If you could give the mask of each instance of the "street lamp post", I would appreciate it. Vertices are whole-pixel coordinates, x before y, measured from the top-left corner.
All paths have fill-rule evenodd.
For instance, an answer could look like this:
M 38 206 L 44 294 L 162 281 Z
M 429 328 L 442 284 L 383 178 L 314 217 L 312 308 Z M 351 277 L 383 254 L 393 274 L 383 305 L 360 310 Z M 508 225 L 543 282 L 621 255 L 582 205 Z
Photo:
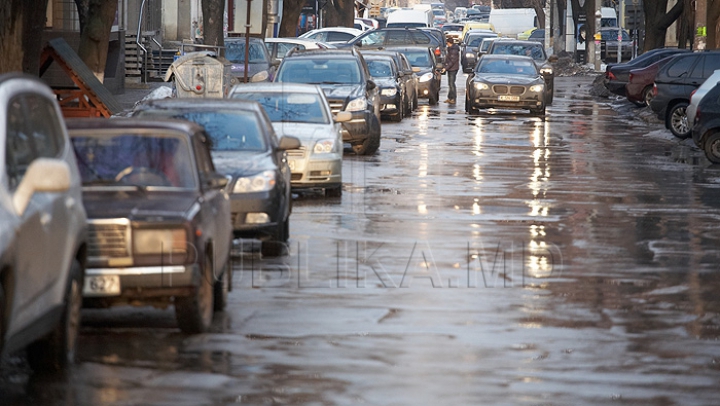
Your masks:
M 595 13 L 595 33 L 594 37 L 595 49 L 594 51 L 595 55 L 595 71 L 600 71 L 601 61 L 601 36 L 600 31 L 602 14 L 599 8 Z

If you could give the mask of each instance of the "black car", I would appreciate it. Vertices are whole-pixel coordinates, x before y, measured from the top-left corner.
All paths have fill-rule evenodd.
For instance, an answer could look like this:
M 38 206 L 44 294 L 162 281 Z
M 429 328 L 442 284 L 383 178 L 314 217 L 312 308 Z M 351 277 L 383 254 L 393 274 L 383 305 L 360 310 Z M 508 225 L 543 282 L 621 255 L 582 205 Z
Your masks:
M 683 53 L 675 56 L 659 70 L 655 78 L 653 91 L 654 95 L 650 103 L 650 107 L 677 138 L 686 138 L 691 135 L 691 124 L 687 122 L 686 108 L 689 104 L 691 93 L 700 86 L 716 69 L 720 69 L 720 50 L 698 53 Z
M 429 33 L 435 37 L 440 44 L 438 48 L 432 49 L 439 63 L 444 63 L 447 52 L 447 42 L 446 38 L 445 33 L 441 28 L 433 27 L 419 27 L 418 29 Z
M 283 137 L 278 139 L 267 114 L 258 102 L 234 99 L 161 99 L 140 105 L 133 115 L 145 118 L 171 118 L 187 120 L 204 126 L 211 141 L 212 157 L 220 172 L 231 178 L 228 188 L 231 207 L 231 223 L 235 237 L 256 238 L 262 240 L 261 251 L 263 255 L 274 256 L 283 253 L 289 236 L 289 218 L 291 210 L 291 175 L 286 156 L 286 150 L 300 148 L 300 141 L 294 137 Z
M 698 105 L 695 116 L 695 121 L 692 130 L 692 135 L 694 143 L 704 152 L 708 160 L 715 164 L 720 164 L 720 86 L 716 85 L 704 96 Z
M 371 55 L 365 55 L 365 59 L 371 76 L 377 85 L 380 91 L 381 103 L 381 114 L 389 117 L 391 121 L 400 122 L 405 114 L 404 108 L 408 103 L 408 99 L 405 91 L 405 87 L 399 69 L 391 56 Z
M 372 80 L 363 57 L 356 49 L 345 49 L 292 51 L 283 59 L 274 82 L 304 83 L 320 85 L 325 93 L 333 113 L 341 111 L 351 112 L 353 116 L 352 120 L 343 123 L 343 142 L 351 144 L 353 150 L 360 155 L 373 155 L 380 146 L 381 130 L 380 95 L 376 83 Z
M 604 83 L 605 87 L 612 93 L 622 96 L 626 96 L 626 91 L 625 87 L 628 82 L 630 71 L 634 69 L 640 69 L 648 66 L 666 57 L 679 53 L 690 52 L 688 49 L 668 48 L 658 48 L 647 52 L 628 62 L 619 64 L 610 64 L 606 67 Z
M 440 70 L 443 66 L 436 62 L 434 54 L 429 49 L 422 47 L 395 47 L 387 49 L 397 51 L 405 55 L 413 68 L 418 77 L 417 93 L 419 98 L 427 98 L 430 105 L 436 105 L 439 100 L 441 77 Z
M 177 323 L 181 330 L 188 333 L 204 332 L 212 322 L 213 310 L 223 310 L 231 284 L 231 271 L 228 267 L 232 236 L 230 220 L 230 203 L 227 191 L 228 179 L 216 171 L 209 150 L 211 141 L 202 127 L 191 123 L 172 120 L 102 119 L 75 119 L 67 122 L 83 183 L 83 203 L 89 219 L 87 275 L 92 277 L 93 288 L 85 290 L 84 305 L 91 307 L 132 304 L 163 306 L 174 304 Z
M 460 46 L 460 55 L 463 72 L 468 73 L 473 71 L 478 59 L 478 49 L 483 39 L 488 38 L 496 38 L 498 34 L 484 30 L 469 30 L 466 34 L 459 46 Z
M 349 41 L 346 44 L 338 45 L 338 47 L 351 45 L 363 49 L 377 49 L 389 47 L 408 46 L 424 46 L 430 48 L 434 54 L 436 59 L 444 57 L 443 48 L 444 44 L 444 40 L 440 39 L 430 32 L 419 28 L 385 28 L 368 31 Z
M 513 55 L 530 56 L 535 62 L 545 81 L 545 105 L 551 105 L 554 97 L 554 70 L 545 52 L 543 45 L 535 41 L 509 40 L 503 39 L 499 39 L 492 42 L 489 47 L 487 54 L 496 54 Z
M 406 56 L 399 52 L 390 50 L 364 51 L 362 53 L 365 57 L 376 55 L 392 57 L 398 67 L 400 74 L 400 78 L 403 82 L 404 89 L 407 97 L 405 106 L 404 107 L 404 116 L 410 116 L 411 112 L 417 108 L 418 104 L 418 97 L 417 90 L 418 78 Z

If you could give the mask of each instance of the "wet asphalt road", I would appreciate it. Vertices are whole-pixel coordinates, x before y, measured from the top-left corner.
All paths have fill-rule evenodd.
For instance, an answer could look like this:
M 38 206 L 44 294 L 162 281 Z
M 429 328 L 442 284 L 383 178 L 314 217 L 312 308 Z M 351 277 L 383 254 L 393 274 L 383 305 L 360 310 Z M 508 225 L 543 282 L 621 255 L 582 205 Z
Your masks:
M 222 405 L 226 404 L 395 405 L 717 405 L 720 392 L 720 281 L 719 264 L 720 169 L 710 166 L 688 142 L 679 142 L 657 124 L 647 125 L 631 112 L 617 113 L 610 102 L 586 96 L 591 78 L 556 78 L 556 97 L 545 121 L 517 111 L 466 116 L 463 104 L 421 108 L 399 124 L 384 123 L 381 150 L 375 157 L 345 156 L 344 193 L 340 200 L 308 196 L 296 199 L 291 220 L 291 253 L 285 257 L 265 261 L 245 245 L 235 262 L 234 287 L 227 312 L 216 316 L 211 334 L 185 336 L 176 329 L 172 311 L 141 308 L 85 311 L 77 365 L 65 377 L 30 375 L 20 356 L 6 361 L 0 374 L 0 405 Z M 464 78 L 458 78 L 459 95 L 464 93 Z

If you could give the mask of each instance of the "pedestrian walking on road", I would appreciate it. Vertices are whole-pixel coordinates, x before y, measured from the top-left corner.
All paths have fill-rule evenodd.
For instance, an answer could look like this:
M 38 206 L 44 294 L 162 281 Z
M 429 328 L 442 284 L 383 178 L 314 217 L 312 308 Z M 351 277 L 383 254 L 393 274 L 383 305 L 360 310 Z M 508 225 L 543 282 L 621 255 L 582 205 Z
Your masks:
M 459 69 L 460 61 L 460 50 L 458 45 L 454 42 L 452 38 L 447 38 L 447 50 L 444 69 L 447 73 L 448 87 L 448 93 L 447 100 L 444 102 L 451 104 L 455 104 L 457 95 L 456 82 L 457 73 Z

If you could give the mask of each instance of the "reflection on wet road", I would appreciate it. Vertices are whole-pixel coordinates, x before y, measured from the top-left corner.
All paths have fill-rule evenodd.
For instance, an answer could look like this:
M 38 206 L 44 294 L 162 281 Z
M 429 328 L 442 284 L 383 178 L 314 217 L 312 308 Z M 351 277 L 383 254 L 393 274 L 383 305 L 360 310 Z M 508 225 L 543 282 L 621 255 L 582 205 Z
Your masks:
M 673 139 L 667 131 L 613 111 L 609 102 L 586 97 L 591 78 L 557 78 L 555 101 L 545 121 L 522 112 L 486 112 L 468 117 L 462 105 L 423 106 L 400 124 L 384 123 L 381 149 L 377 157 L 345 157 L 343 198 L 300 197 L 295 201 L 291 222 L 291 255 L 277 259 L 262 259 L 245 245 L 235 263 L 234 286 L 227 312 L 217 316 L 211 334 L 184 336 L 175 328 L 172 310 L 124 309 L 85 312 L 77 366 L 65 377 L 30 376 L 20 357 L 6 361 L 0 383 L 5 405 L 119 405 L 326 404 L 649 405 L 713 405 L 720 394 L 720 299 L 719 246 L 720 169 L 708 165 L 698 152 Z

